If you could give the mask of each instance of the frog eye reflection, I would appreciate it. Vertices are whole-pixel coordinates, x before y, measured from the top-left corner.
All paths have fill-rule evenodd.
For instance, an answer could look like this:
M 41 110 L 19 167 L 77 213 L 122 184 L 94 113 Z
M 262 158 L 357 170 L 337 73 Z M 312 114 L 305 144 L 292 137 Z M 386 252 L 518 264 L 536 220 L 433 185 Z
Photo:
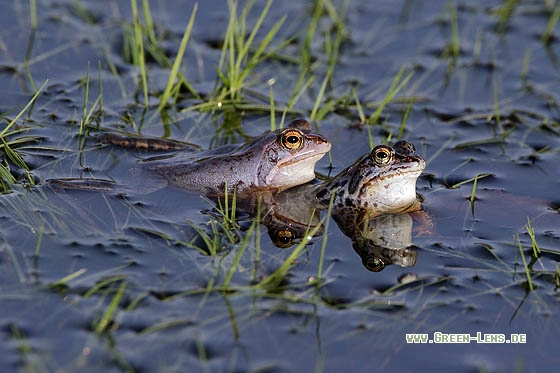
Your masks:
M 384 165 L 388 163 L 392 160 L 393 153 L 392 149 L 386 146 L 381 145 L 376 147 L 375 147 L 372 152 L 372 157 L 375 163 L 379 165 Z
M 363 257 L 362 262 L 365 268 L 373 272 L 378 272 L 384 269 L 385 265 L 385 263 L 381 259 L 374 256 L 366 255 L 368 256 Z
M 282 248 L 287 248 L 293 245 L 293 241 L 295 238 L 295 234 L 292 230 L 288 228 L 283 228 L 285 229 L 280 229 L 273 233 L 273 242 L 277 247 Z
M 299 131 L 295 130 L 289 130 L 285 132 L 284 132 L 281 137 L 281 143 L 286 149 L 291 150 L 296 150 L 300 148 L 302 146 L 303 142 L 303 136 Z

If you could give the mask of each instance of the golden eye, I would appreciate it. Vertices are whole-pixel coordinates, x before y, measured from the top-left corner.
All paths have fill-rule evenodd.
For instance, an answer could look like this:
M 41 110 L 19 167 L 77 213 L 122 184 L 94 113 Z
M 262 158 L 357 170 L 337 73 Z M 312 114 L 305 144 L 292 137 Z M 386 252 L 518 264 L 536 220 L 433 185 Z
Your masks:
M 382 259 L 378 258 L 374 256 L 366 255 L 368 256 L 363 257 L 362 262 L 365 268 L 373 272 L 378 272 L 384 269 L 385 265 L 385 264 Z
M 375 163 L 379 164 L 380 165 L 384 165 L 388 163 L 392 160 L 393 153 L 392 149 L 386 146 L 381 145 L 376 147 L 375 147 L 372 152 L 372 157 Z
M 289 130 L 285 132 L 284 132 L 281 137 L 281 143 L 286 149 L 291 150 L 296 150 L 300 148 L 303 144 L 303 136 L 299 131 L 295 130 Z
M 287 248 L 291 246 L 292 246 L 295 236 L 294 232 L 290 229 L 289 228 L 285 228 L 283 229 L 277 230 L 273 235 L 273 242 L 277 247 L 282 248 Z

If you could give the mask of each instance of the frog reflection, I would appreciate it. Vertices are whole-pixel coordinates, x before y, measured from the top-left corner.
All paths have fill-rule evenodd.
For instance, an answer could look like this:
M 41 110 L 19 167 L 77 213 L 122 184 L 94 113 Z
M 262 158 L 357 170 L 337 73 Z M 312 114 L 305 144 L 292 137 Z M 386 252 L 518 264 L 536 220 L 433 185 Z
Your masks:
M 241 197 L 236 200 L 237 208 L 253 217 L 259 214 L 260 222 L 267 227 L 269 236 L 273 244 L 280 248 L 288 248 L 300 242 L 303 237 L 311 232 L 315 232 L 314 237 L 322 235 L 324 231 L 320 216 L 320 211 L 324 208 L 313 199 L 313 194 L 316 187 L 311 184 L 307 184 L 276 194 L 267 192 L 261 193 L 255 193 L 250 196 Z
M 384 214 L 363 220 L 365 215 L 355 213 L 347 209 L 333 209 L 332 214 L 333 218 L 342 232 L 352 240 L 352 246 L 361 259 L 365 269 L 376 272 L 380 271 L 390 264 L 394 264 L 404 267 L 415 266 L 419 253 L 410 249 L 412 245 L 412 235 L 413 219 L 408 213 Z M 279 248 L 288 248 L 300 242 L 307 235 L 317 227 L 314 237 L 321 236 L 324 232 L 319 213 L 324 210 L 321 206 L 312 202 L 313 194 L 308 193 L 314 189 L 307 185 L 289 190 L 276 195 L 260 196 L 261 223 L 266 226 L 272 243 Z M 255 201 L 239 200 L 242 210 L 254 216 L 257 212 Z
M 352 239 L 352 246 L 356 252 L 362 259 L 362 263 L 366 269 L 374 272 L 378 272 L 384 269 L 387 265 L 394 264 L 403 267 L 410 267 L 416 264 L 419 253 L 409 248 L 413 246 L 412 237 L 413 220 L 409 213 L 384 214 L 364 220 L 362 216 L 350 216 L 346 215 L 336 214 L 333 217 L 342 231 Z M 362 222 L 352 226 L 348 226 L 347 223 L 354 219 Z

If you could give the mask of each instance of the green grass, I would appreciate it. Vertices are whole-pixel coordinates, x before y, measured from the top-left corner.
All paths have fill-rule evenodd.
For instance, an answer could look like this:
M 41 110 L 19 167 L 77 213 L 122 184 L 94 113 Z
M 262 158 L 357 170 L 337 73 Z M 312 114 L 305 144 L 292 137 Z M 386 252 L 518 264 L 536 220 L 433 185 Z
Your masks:
M 498 22 L 497 29 L 500 34 L 503 34 L 506 30 L 508 24 L 513 16 L 517 6 L 520 1 L 518 0 L 504 0 L 503 6 L 499 7 L 497 12 Z
M 405 67 L 401 67 L 401 68 L 395 77 L 392 83 L 378 107 L 369 117 L 366 122 L 367 124 L 372 125 L 379 124 L 379 119 L 383 111 L 389 102 L 391 102 L 395 97 L 407 84 L 413 76 L 413 72 L 408 73 L 407 75 L 403 77 L 405 71 Z
M 231 280 L 234 274 L 237 270 L 239 263 L 243 254 L 248 246 L 249 241 L 255 229 L 259 229 L 258 222 L 257 220 L 253 220 L 252 224 L 247 231 L 237 250 L 235 257 L 232 264 L 229 269 L 225 278 L 222 285 L 224 288 L 228 288 Z
M 525 52 L 523 60 L 522 68 L 520 76 L 522 82 L 524 87 L 527 87 L 527 82 L 531 59 L 531 50 L 529 47 Z
M 536 237 L 530 221 L 529 217 L 527 217 L 527 223 L 526 228 L 529 235 L 531 239 L 531 243 L 533 252 L 533 256 L 537 257 L 541 255 L 541 250 L 537 242 L 536 241 Z
M 247 37 L 247 18 L 252 6 L 252 2 L 248 2 L 238 17 L 238 5 L 236 1 L 228 0 L 230 15 L 217 71 L 220 78 L 221 84 L 214 93 L 213 102 L 229 102 L 236 103 L 242 101 L 242 89 L 245 85 L 245 81 L 250 72 L 260 63 L 268 57 L 266 50 L 285 21 L 285 16 L 281 17 L 270 29 L 259 44 L 255 46 L 255 39 L 272 4 L 272 0 L 268 1 L 257 19 Z M 283 47 L 287 42 L 275 49 Z
M 516 235 L 519 250 L 522 262 L 526 277 L 527 281 L 528 289 L 529 291 L 533 291 L 534 289 L 531 276 L 531 270 L 529 267 L 525 258 L 525 255 L 523 251 L 523 248 L 518 235 Z
M 12 129 L 22 116 L 27 111 L 32 107 L 46 85 L 48 81 L 45 81 L 28 102 L 4 128 L 0 133 L 0 148 L 9 160 L 15 165 L 25 170 L 27 177 L 27 182 L 31 185 L 35 184 L 28 167 L 20 155 L 13 148 L 13 147 L 26 142 L 29 138 L 22 138 L 10 139 L 8 138 L 17 135 L 21 132 L 27 131 L 24 129 Z M 4 193 L 11 189 L 16 182 L 17 182 L 10 170 L 8 164 L 4 163 L 0 165 L 0 192 Z M 5 116 L 5 114 L 0 116 L 1 117 Z
M 147 38 L 151 44 L 157 44 L 156 34 L 154 24 L 152 19 L 151 12 L 149 5 L 149 0 L 142 0 L 142 7 L 145 23 L 144 33 L 147 34 Z M 198 6 L 195 2 L 195 8 Z
M 142 25 L 139 18 L 137 4 L 137 0 L 131 0 L 131 6 L 133 19 L 133 23 L 134 39 L 132 39 L 131 52 L 133 57 L 133 61 L 139 66 L 140 70 L 142 91 L 143 91 L 144 105 L 148 106 L 149 101 L 148 96 L 148 82 L 146 64 L 145 60 L 143 36 L 142 29 Z
M 65 288 L 67 287 L 69 282 L 77 278 L 87 272 L 86 268 L 82 268 L 58 280 L 51 282 L 48 286 L 48 287 L 53 288 Z
M 279 267 L 272 273 L 266 277 L 255 286 L 255 288 L 262 289 L 274 289 L 280 285 L 286 276 L 290 268 L 292 268 L 296 263 L 303 250 L 315 235 L 323 226 L 327 217 L 324 217 L 318 225 L 312 228 L 309 224 L 301 241 Z M 311 217 L 310 224 L 313 218 Z
M 176 56 L 172 63 L 166 55 L 165 51 L 157 37 L 148 1 L 142 0 L 142 8 L 144 19 L 144 23 L 141 21 L 136 0 L 131 0 L 131 8 L 133 17 L 133 21 L 131 25 L 125 25 L 124 32 L 124 48 L 123 52 L 125 61 L 130 63 L 139 67 L 141 89 L 143 96 L 144 107 L 149 105 L 149 87 L 148 74 L 146 60 L 146 55 L 150 55 L 161 68 L 170 68 L 170 74 L 165 88 L 160 97 L 160 101 L 158 108 L 160 111 L 168 105 L 169 98 L 177 94 L 180 88 L 184 86 L 194 97 L 199 97 L 198 93 L 191 86 L 179 70 L 182 63 L 185 50 L 193 25 L 197 9 L 195 4 L 189 22 L 185 31 Z M 112 72 L 116 74 L 115 66 L 109 61 Z
M 166 106 L 168 101 L 172 94 L 172 90 L 178 91 L 181 85 L 176 85 L 175 82 L 179 74 L 179 69 L 181 65 L 186 47 L 191 33 L 195 18 L 198 7 L 198 3 L 195 3 L 189 22 L 183 36 L 177 55 L 172 66 L 166 86 L 160 98 L 159 110 L 161 110 Z M 150 34 L 151 36 L 153 33 L 153 29 Z
M 402 140 L 407 120 L 415 99 L 416 98 L 412 97 L 406 110 L 401 121 L 401 126 L 400 124 L 399 132 L 397 138 L 398 140 Z
M 29 0 L 30 16 L 30 23 L 32 31 L 37 29 L 37 7 L 36 0 Z
M 89 132 L 88 130 L 93 127 L 92 122 L 101 114 L 102 90 L 102 84 L 100 78 L 99 85 L 100 90 L 98 96 L 93 104 L 88 111 L 89 100 L 90 78 L 90 66 L 88 62 L 87 73 L 84 84 L 84 93 L 82 109 L 82 116 L 80 120 L 80 125 L 78 135 L 80 142 L 79 148 L 83 149 L 85 138 Z
M 327 10 L 332 19 L 335 30 L 334 40 L 331 40 L 331 35 L 329 31 L 325 31 L 325 42 L 324 44 L 325 54 L 327 61 L 327 69 L 315 101 L 314 106 L 310 114 L 310 120 L 317 121 L 323 119 L 324 117 L 330 110 L 329 108 L 324 108 L 320 111 L 319 107 L 324 104 L 324 98 L 326 89 L 332 80 L 337 62 L 339 58 L 340 49 L 343 42 L 347 36 L 347 31 L 343 21 L 345 17 L 346 9 L 348 2 L 345 1 L 343 10 L 339 16 L 329 0 L 324 1 L 318 1 L 316 4 L 317 7 L 324 6 Z M 314 12 L 314 17 L 317 15 Z
M 394 101 L 398 93 L 405 88 L 413 75 L 413 71 L 403 77 L 405 71 L 405 67 L 401 67 L 401 68 L 393 80 L 383 99 L 378 103 L 376 103 L 376 109 L 370 116 L 366 118 L 363 107 L 358 97 L 355 88 L 353 91 L 353 99 L 355 103 L 359 118 L 361 124 L 366 124 L 367 133 L 371 150 L 375 145 L 375 141 L 374 141 L 370 126 L 373 125 L 381 125 L 380 118 L 387 105 Z M 401 139 L 404 132 L 406 121 L 415 98 L 413 97 L 408 99 L 409 100 L 409 104 L 403 116 L 397 137 Z M 392 132 L 390 132 L 386 142 L 390 142 L 392 136 Z
M 445 59 L 450 58 L 453 62 L 458 59 L 460 52 L 459 26 L 457 12 L 457 8 L 453 1 L 449 1 L 451 2 L 447 2 L 446 6 L 449 17 L 449 22 L 451 30 L 451 37 L 450 41 L 447 45 L 442 53 L 441 57 Z
M 451 189 L 455 189 L 460 187 L 461 185 L 473 182 L 473 188 L 471 194 L 472 201 L 474 201 L 473 193 L 477 192 L 476 191 L 476 184 L 480 179 L 485 178 L 490 176 L 494 176 L 493 174 L 489 173 L 483 173 L 481 174 L 477 174 L 475 177 L 464 180 L 449 186 L 447 186 Z M 459 168 L 455 168 L 454 170 L 458 169 Z
M 94 323 L 93 327 L 96 333 L 99 334 L 106 332 L 111 328 L 115 328 L 114 322 L 114 318 L 118 308 L 120 301 L 123 296 L 126 289 L 127 283 L 126 281 L 122 281 L 118 289 L 112 298 L 109 304 L 98 321 Z
M 543 33 L 541 39 L 545 44 L 549 43 L 553 35 L 555 29 L 560 19 L 560 2 L 556 2 L 556 5 L 550 17 L 544 32 Z
M 476 191 L 478 179 L 480 175 L 477 174 L 474 179 L 470 197 L 469 200 L 471 208 L 471 215 L 474 219 L 474 211 L 476 195 Z

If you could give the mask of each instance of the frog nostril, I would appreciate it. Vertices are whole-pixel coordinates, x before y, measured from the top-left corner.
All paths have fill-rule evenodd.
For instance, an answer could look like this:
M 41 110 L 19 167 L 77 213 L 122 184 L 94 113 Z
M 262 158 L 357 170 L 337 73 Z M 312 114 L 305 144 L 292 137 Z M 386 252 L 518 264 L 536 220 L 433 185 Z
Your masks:
M 267 155 L 270 162 L 277 162 L 278 158 L 278 154 L 276 150 L 274 149 L 269 149 Z

